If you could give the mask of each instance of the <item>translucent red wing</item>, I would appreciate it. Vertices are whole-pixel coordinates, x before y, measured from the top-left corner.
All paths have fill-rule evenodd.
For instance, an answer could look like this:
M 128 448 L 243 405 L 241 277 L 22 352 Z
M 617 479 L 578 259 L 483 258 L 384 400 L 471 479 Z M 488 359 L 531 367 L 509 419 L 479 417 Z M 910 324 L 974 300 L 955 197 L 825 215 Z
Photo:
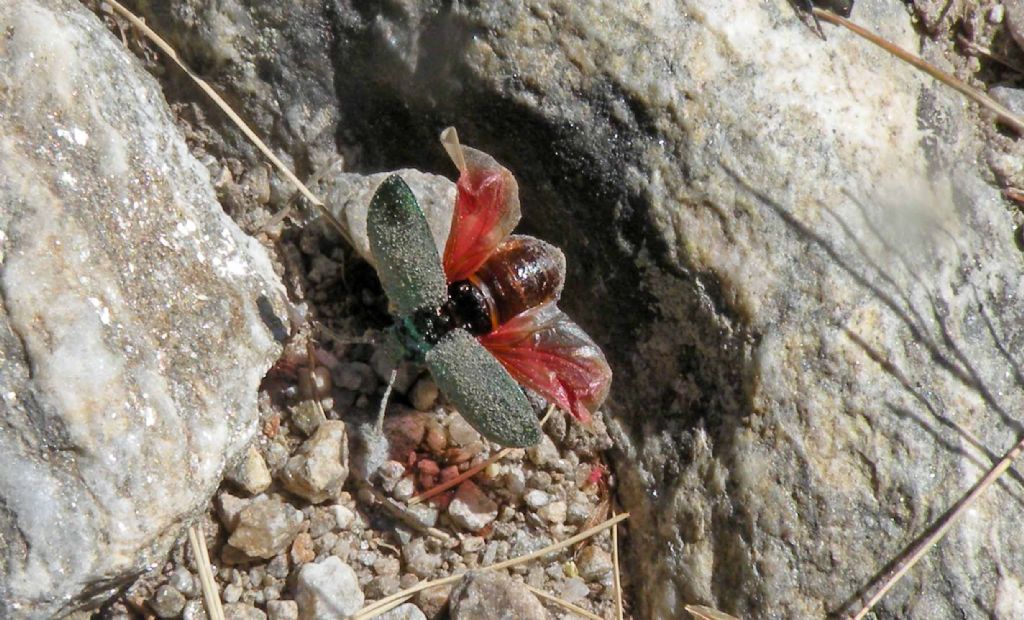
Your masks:
M 443 257 L 443 267 L 449 283 L 465 279 L 475 273 L 497 247 L 514 229 L 520 218 L 520 209 L 517 184 L 512 174 L 489 155 L 460 144 L 453 129 L 449 128 L 442 135 L 442 143 L 461 172 L 457 184 L 457 197 L 450 231 Z
M 555 306 L 553 301 L 523 312 L 479 340 L 503 365 L 519 383 L 544 396 L 582 421 L 587 421 L 606 398 L 610 385 L 612 372 L 601 350 L 584 331 Z

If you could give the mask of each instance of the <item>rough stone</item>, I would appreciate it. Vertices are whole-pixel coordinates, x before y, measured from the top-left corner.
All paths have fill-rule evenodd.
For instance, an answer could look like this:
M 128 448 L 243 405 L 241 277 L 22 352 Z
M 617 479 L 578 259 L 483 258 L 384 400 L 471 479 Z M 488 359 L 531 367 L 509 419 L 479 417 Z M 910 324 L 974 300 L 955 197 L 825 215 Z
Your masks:
M 319 425 L 313 436 L 303 443 L 298 453 L 290 459 L 281 473 L 282 482 L 288 490 L 314 503 L 319 503 L 338 496 L 348 475 L 348 449 L 345 423 L 337 420 L 328 420 Z
M 164 555 L 185 522 L 206 505 L 228 462 L 232 462 L 257 431 L 256 394 L 260 379 L 280 352 L 285 299 L 265 250 L 230 221 L 217 202 L 206 170 L 190 153 L 157 84 L 94 15 L 79 3 L 68 0 L 28 0 L 0 3 L 0 94 L 0 382 L 0 502 L 4 507 L 0 523 L 0 617 L 58 617 L 84 605 L 97 604 Z
M 227 479 L 237 485 L 250 495 L 258 495 L 267 489 L 272 481 L 270 472 L 264 459 L 256 445 L 251 445 L 242 460 L 228 472 Z
M 427 616 L 415 605 L 411 603 L 405 603 L 376 617 L 380 620 L 426 620 Z
M 187 602 L 182 612 L 182 620 L 207 620 L 208 618 L 203 601 L 198 599 L 196 600 L 191 600 Z
M 470 571 L 453 588 L 449 601 L 450 620 L 466 620 L 484 618 L 514 618 L 524 620 L 546 620 L 548 616 L 542 604 L 522 583 L 515 581 L 505 574 L 495 571 Z
M 470 531 L 478 531 L 494 521 L 497 517 L 498 505 L 472 482 L 468 480 L 460 484 L 458 490 L 448 506 L 447 512 L 452 521 L 461 527 Z
M 414 408 L 420 411 L 428 411 L 432 410 L 439 396 L 439 390 L 436 384 L 430 376 L 426 375 L 417 380 L 410 392 L 409 397 L 410 401 Z
M 267 610 L 268 620 L 298 620 L 299 617 L 298 606 L 296 602 L 291 600 L 275 600 L 268 602 L 266 608 Z
M 314 620 L 323 618 L 351 616 L 363 606 L 364 596 L 359 586 L 357 575 L 353 569 L 335 556 L 330 556 L 320 562 L 304 565 L 298 574 L 295 599 L 299 608 L 299 612 L 301 620 Z
M 302 512 L 279 499 L 261 496 L 255 499 L 242 509 L 238 516 L 238 523 L 228 540 L 229 545 L 251 557 L 269 559 L 285 550 L 300 530 L 304 518 Z
M 159 618 L 173 618 L 177 617 L 181 614 L 186 602 L 185 596 L 178 590 L 168 585 L 165 585 L 158 588 L 154 596 L 149 602 L 149 606 Z
M 613 570 L 611 555 L 596 545 L 588 545 L 579 553 L 576 563 L 580 577 L 587 581 L 600 581 L 609 575 Z
M 267 615 L 261 610 L 248 603 L 242 603 L 236 602 L 223 605 L 223 608 L 225 620 L 267 620 Z
M 565 522 L 567 511 L 567 505 L 565 501 L 558 500 L 549 503 L 539 508 L 536 512 L 540 517 L 553 524 L 561 524 Z

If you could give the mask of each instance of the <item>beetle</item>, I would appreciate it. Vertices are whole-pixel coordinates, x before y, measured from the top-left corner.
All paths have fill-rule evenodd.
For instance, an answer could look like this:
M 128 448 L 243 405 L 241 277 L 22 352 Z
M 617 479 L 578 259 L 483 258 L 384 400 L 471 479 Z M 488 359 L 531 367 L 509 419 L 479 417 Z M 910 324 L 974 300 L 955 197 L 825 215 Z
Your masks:
M 511 173 L 487 154 L 461 145 L 453 127 L 441 133 L 441 141 L 460 173 L 451 227 L 442 261 L 416 197 L 399 175 L 390 175 L 377 188 L 367 212 L 367 229 L 371 253 L 383 288 L 391 304 L 395 321 L 387 336 L 403 355 L 425 363 L 442 393 L 480 434 L 503 446 L 526 447 L 540 442 L 540 423 L 520 384 L 544 397 L 582 421 L 587 421 L 608 395 L 612 374 L 603 352 L 586 333 L 557 307 L 565 277 L 565 259 L 558 248 L 532 237 L 511 234 L 521 216 L 517 185 Z

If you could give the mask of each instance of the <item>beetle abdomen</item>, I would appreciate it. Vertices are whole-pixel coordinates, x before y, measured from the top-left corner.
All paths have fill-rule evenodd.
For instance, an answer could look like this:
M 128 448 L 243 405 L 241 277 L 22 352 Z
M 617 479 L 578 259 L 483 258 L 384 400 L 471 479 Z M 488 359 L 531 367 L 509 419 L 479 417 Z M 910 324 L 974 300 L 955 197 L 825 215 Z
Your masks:
M 523 311 L 559 297 L 564 283 L 565 273 L 565 259 L 561 251 L 553 245 L 529 236 L 515 235 L 503 242 L 473 276 L 469 280 L 488 298 L 493 330 Z

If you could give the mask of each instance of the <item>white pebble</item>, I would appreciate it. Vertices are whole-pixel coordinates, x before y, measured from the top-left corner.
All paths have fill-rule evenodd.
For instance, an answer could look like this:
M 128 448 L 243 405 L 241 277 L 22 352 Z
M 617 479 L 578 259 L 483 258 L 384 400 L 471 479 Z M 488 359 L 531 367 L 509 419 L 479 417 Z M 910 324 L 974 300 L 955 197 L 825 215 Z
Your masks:
M 297 576 L 295 600 L 299 610 L 299 617 L 303 620 L 312 620 L 320 618 L 345 617 L 353 614 L 363 606 L 364 596 L 359 586 L 358 578 L 354 570 L 335 556 L 330 556 L 323 561 L 304 565 Z

